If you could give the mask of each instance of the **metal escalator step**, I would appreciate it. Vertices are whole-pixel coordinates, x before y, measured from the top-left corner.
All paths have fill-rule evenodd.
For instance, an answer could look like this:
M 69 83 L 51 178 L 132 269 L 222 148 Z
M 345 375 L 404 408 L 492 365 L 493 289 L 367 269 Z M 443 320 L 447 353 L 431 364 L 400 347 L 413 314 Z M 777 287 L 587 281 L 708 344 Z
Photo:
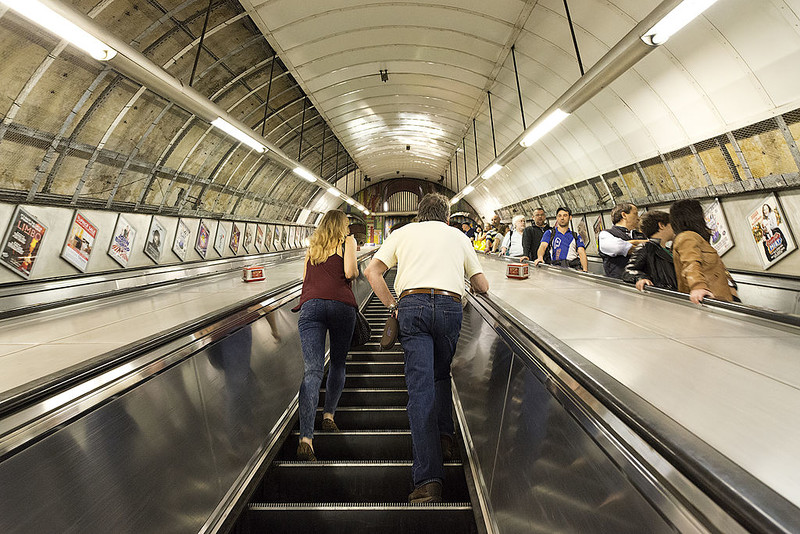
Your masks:
M 409 430 L 409 423 L 405 407 L 345 407 L 338 408 L 335 414 L 335 421 L 340 430 Z M 320 428 L 323 408 L 318 408 L 316 428 Z
M 400 351 L 393 351 L 382 352 L 376 351 L 365 351 L 363 352 L 351 351 L 348 356 L 347 362 L 354 362 L 358 363 L 365 362 L 381 362 L 403 364 L 404 362 L 404 354 Z
M 402 361 L 398 362 L 386 361 L 365 361 L 365 362 L 349 360 L 346 364 L 346 371 L 349 376 L 350 373 L 357 374 L 404 374 L 404 365 Z
M 457 503 L 412 504 L 400 503 L 395 504 L 377 503 L 290 503 L 286 504 L 250 503 L 244 517 L 246 532 L 261 533 L 305 532 L 319 534 L 350 534 L 354 532 L 378 532 L 382 534 L 432 532 L 477 533 L 470 502 Z
M 346 375 L 345 388 L 398 389 L 406 388 L 405 378 L 405 374 L 365 374 L 349 373 Z
M 404 502 L 413 488 L 410 461 L 337 461 L 291 462 L 273 462 L 262 483 L 253 496 L 253 500 L 259 502 L 373 502 Z M 442 497 L 444 502 L 461 502 L 470 500 L 461 463 L 446 463 L 444 467 L 445 478 Z
M 321 432 L 314 432 L 313 444 L 316 457 L 319 461 L 334 460 L 412 460 L 412 454 L 411 434 L 409 430 L 391 430 L 347 431 L 343 430 L 335 433 Z M 300 433 L 294 430 L 286 440 L 276 456 L 276 461 L 295 460 L 297 447 Z
M 343 407 L 350 406 L 406 406 L 408 402 L 408 394 L 405 388 L 380 389 L 374 388 L 344 388 L 340 397 L 338 405 Z M 319 399 L 319 406 L 323 406 L 325 401 L 326 389 L 321 389 Z

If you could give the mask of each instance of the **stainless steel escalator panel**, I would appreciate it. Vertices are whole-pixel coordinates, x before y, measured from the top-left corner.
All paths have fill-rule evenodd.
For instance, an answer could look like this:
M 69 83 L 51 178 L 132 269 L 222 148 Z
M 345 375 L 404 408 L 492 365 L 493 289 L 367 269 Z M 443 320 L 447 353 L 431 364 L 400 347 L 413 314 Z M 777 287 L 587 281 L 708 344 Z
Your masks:
M 383 534 L 403 533 L 444 532 L 472 534 L 477 532 L 470 503 L 448 503 L 420 505 L 392 505 L 378 504 L 372 505 L 341 503 L 331 504 L 308 503 L 288 505 L 255 503 L 250 505 L 241 532 L 251 533 L 276 532 L 306 532 L 318 534 L 351 534 L 355 532 L 375 532 Z
M 253 496 L 253 502 L 275 502 L 288 503 L 292 502 L 405 503 L 413 487 L 410 461 L 338 461 L 301 462 L 274 462 L 258 491 Z M 444 463 L 445 479 L 442 498 L 446 502 L 459 502 L 470 501 L 461 463 Z

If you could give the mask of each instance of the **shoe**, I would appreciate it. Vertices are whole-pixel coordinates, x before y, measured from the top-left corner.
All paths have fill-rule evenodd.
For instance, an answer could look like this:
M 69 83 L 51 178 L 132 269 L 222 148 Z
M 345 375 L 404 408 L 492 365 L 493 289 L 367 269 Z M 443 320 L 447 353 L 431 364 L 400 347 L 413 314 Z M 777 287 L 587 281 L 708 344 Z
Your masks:
M 442 484 L 436 481 L 432 481 L 417 488 L 409 495 L 409 503 L 433 503 L 442 501 Z
M 317 460 L 315 456 L 313 448 L 309 444 L 304 442 L 300 442 L 296 454 L 298 461 L 305 461 L 316 462 Z
M 453 460 L 455 453 L 455 445 L 453 437 L 445 434 L 440 434 L 440 440 L 442 453 L 442 457 L 444 462 L 448 462 Z
M 321 425 L 321 430 L 327 432 L 338 432 L 340 431 L 333 419 L 323 418 Z

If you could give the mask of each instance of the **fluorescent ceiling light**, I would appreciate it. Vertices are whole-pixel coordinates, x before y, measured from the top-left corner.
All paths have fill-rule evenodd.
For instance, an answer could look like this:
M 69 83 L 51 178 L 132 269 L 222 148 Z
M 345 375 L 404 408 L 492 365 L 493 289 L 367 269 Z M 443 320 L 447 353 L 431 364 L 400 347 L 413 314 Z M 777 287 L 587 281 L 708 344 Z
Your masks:
M 386 212 L 388 212 L 389 208 L 388 201 L 384 201 L 383 206 L 383 210 Z
M 344 200 L 346 200 L 347 204 L 352 205 L 356 204 L 355 203 L 355 202 L 352 198 L 348 198 Z
M 317 179 L 311 172 L 304 168 L 300 167 L 293 168 L 294 173 L 312 183 L 316 181 Z
M 716 0 L 684 0 L 657 23 L 640 38 L 648 45 L 656 46 L 661 45 L 710 6 L 716 2 Z
M 484 179 L 487 179 L 491 177 L 501 170 L 503 167 L 497 163 L 493 163 L 488 169 L 484 171 L 483 175 L 482 175 Z
M 560 109 L 556 109 L 526 135 L 519 144 L 526 148 L 530 146 L 564 120 L 569 114 Z
M 102 61 L 111 59 L 118 53 L 114 49 L 107 45 L 73 23 L 44 5 L 37 0 L 0 0 L 0 4 L 4 4 L 12 10 L 90 54 L 94 58 Z
M 333 195 L 338 196 L 339 192 L 335 187 L 331 187 L 327 189 L 327 191 L 328 193 Z
M 365 208 L 362 210 L 364 214 L 369 215 L 369 210 L 368 210 Z
M 266 147 L 249 135 L 221 118 L 217 118 L 211 122 L 212 125 L 238 140 L 239 141 L 250 147 L 259 153 L 262 153 L 266 151 Z
M 460 199 L 460 197 L 456 196 L 452 198 L 450 202 L 451 205 L 455 205 Z
M 475 188 L 471 185 L 467 185 L 462 191 L 462 194 L 465 196 L 473 192 Z

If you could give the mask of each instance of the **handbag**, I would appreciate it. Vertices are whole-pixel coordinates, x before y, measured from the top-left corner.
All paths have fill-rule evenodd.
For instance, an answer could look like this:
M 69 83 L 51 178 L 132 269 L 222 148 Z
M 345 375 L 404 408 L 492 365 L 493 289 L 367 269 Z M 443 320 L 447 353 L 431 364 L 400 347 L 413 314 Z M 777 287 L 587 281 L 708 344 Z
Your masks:
M 380 346 L 382 350 L 390 350 L 395 344 L 398 336 L 399 328 L 399 324 L 397 318 L 392 315 L 390 315 L 387 319 L 380 342 Z
M 371 328 L 367 319 L 361 312 L 357 310 L 356 320 L 355 322 L 353 334 L 351 340 L 351 348 L 356 348 L 365 345 L 371 338 Z

